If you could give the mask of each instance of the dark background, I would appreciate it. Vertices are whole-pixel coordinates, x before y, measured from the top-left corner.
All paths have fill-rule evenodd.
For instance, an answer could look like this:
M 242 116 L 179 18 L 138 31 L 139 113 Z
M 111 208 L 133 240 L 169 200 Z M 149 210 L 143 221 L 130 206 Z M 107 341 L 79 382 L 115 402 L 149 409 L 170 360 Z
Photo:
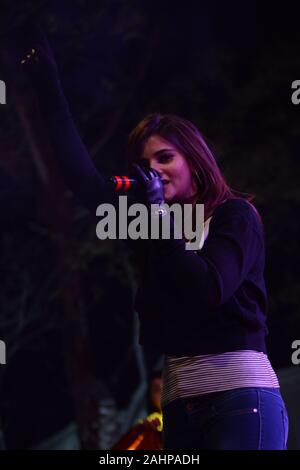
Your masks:
M 160 356 L 154 351 L 142 351 L 137 344 L 137 320 L 131 304 L 138 280 L 135 262 L 120 242 L 96 240 L 94 220 L 65 187 L 52 163 L 51 152 L 43 140 L 43 125 L 29 110 L 34 93 L 20 75 L 11 72 L 9 46 L 3 46 L 6 36 L 32 18 L 44 29 L 54 49 L 64 89 L 79 131 L 96 165 L 107 175 L 126 170 L 126 145 L 128 133 L 145 114 L 156 111 L 177 113 L 193 121 L 202 131 L 212 145 L 218 162 L 232 187 L 256 195 L 254 201 L 264 219 L 267 251 L 265 275 L 269 294 L 269 347 L 270 359 L 276 371 L 291 366 L 292 342 L 300 337 L 299 284 L 299 139 L 300 107 L 291 103 L 291 83 L 300 78 L 299 48 L 299 10 L 292 3 L 260 5 L 263 2 L 176 2 L 55 0 L 47 1 L 2 2 L 0 79 L 5 79 L 7 87 L 7 104 L 0 107 L 0 205 L 1 239 L 0 337 L 7 345 L 7 365 L 0 365 L 0 418 L 4 445 L 10 449 L 35 447 L 73 421 L 77 423 L 82 447 L 89 448 L 110 443 L 143 412 L 147 375 L 159 366 Z M 103 408 L 107 411 L 106 425 L 99 417 Z

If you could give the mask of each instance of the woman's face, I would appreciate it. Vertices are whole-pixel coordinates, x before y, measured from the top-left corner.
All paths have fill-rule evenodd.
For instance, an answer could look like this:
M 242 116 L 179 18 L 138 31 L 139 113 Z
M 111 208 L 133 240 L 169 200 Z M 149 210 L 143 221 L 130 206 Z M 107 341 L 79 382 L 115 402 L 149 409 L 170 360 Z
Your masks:
M 174 145 L 169 142 L 158 135 L 153 135 L 146 141 L 142 157 L 141 156 L 142 163 L 147 163 L 152 168 L 158 171 L 164 184 L 164 193 L 165 201 L 169 203 L 174 202 L 184 202 L 184 200 L 196 194 L 197 190 L 197 186 L 189 165 L 185 157 L 176 149 Z

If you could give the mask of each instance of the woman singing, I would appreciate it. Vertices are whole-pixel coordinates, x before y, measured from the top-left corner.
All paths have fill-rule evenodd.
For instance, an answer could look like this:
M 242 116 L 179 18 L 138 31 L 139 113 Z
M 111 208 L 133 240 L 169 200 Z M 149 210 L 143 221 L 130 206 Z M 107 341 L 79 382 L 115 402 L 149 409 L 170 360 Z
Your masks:
M 266 317 L 268 303 L 264 277 L 265 253 L 264 229 L 261 217 L 251 201 L 253 197 L 244 197 L 229 187 L 210 149 L 199 130 L 191 122 L 176 115 L 155 113 L 145 117 L 130 134 L 128 147 L 131 167 L 142 189 L 140 201 L 149 206 L 154 203 L 204 204 L 204 236 L 198 249 L 188 251 L 185 238 L 127 240 L 141 262 L 141 278 L 135 305 L 140 318 L 140 343 L 157 347 L 164 356 L 162 401 L 164 446 L 166 450 L 205 449 L 286 449 L 288 418 L 276 375 L 268 359 L 265 340 L 267 334 Z M 109 188 L 91 160 L 76 130 L 61 87 L 53 54 L 45 38 L 39 35 L 21 62 L 34 84 L 42 113 L 62 172 L 67 183 L 72 190 L 94 214 L 98 205 L 107 201 L 117 205 L 118 196 Z M 166 217 L 174 231 L 174 219 L 162 212 L 157 216 Z

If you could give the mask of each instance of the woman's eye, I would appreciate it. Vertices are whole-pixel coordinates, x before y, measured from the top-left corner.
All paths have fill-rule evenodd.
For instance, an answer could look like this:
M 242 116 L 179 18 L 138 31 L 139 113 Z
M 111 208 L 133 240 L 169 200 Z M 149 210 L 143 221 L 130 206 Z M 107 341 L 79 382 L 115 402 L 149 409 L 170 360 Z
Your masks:
M 169 162 L 173 157 L 173 155 L 171 154 L 164 154 L 159 157 L 159 162 L 164 163 Z

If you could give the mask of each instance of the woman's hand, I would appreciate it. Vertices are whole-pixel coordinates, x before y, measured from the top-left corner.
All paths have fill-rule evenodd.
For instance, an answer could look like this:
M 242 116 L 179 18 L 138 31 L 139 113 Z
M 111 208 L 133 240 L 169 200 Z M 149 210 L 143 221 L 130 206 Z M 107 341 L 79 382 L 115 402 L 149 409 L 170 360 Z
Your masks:
M 36 94 L 42 109 L 52 110 L 65 105 L 65 101 L 61 87 L 57 65 L 50 45 L 43 31 L 36 24 L 30 24 L 17 31 L 14 32 L 14 60 L 16 63 L 16 68 L 21 68 L 30 84 L 33 91 Z
M 43 31 L 37 26 L 33 26 L 33 30 L 31 30 L 31 40 L 25 53 L 20 59 L 20 63 L 29 74 L 39 79 L 56 80 L 58 79 L 58 72 L 56 62 L 50 45 Z
M 155 204 L 162 205 L 164 204 L 164 195 L 163 184 L 159 174 L 156 170 L 152 169 L 143 169 L 137 164 L 133 164 L 133 170 L 134 176 L 138 181 L 138 188 L 142 190 L 142 195 L 147 205 Z

